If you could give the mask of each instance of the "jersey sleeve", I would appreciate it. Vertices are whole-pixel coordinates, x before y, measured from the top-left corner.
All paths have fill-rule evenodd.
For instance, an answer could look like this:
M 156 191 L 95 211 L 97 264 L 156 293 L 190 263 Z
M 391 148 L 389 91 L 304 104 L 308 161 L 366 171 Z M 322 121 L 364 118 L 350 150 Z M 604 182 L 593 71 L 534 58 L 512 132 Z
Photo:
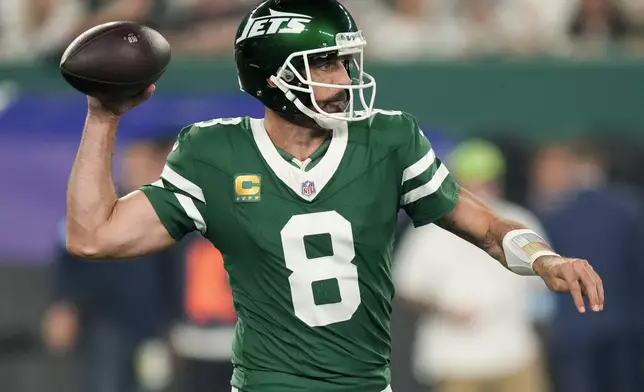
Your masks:
M 191 126 L 182 129 L 167 159 L 159 180 L 151 184 L 143 186 L 141 190 L 145 193 L 163 224 L 174 239 L 178 241 L 190 232 L 199 231 L 205 235 L 208 227 L 204 218 L 206 211 L 206 201 L 196 166 L 195 153 L 195 141 L 191 137 L 191 132 L 195 131 Z
M 446 167 L 436 155 L 430 143 L 419 128 L 415 119 L 407 114 L 402 115 L 407 118 L 405 122 L 406 131 L 410 133 L 408 141 L 399 150 L 399 157 L 402 172 L 400 205 L 406 212 L 412 220 L 415 227 L 422 226 L 439 220 L 451 211 L 457 203 L 460 191 L 460 187 Z

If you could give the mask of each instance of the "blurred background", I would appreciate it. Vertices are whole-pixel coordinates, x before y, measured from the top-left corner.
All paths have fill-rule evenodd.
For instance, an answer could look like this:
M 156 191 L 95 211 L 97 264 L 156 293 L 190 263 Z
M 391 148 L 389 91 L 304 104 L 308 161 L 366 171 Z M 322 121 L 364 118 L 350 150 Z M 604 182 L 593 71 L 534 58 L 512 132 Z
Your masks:
M 393 387 L 395 391 L 485 392 L 508 391 L 600 392 L 644 391 L 644 225 L 641 169 L 644 164 L 644 1 L 636 0 L 344 0 L 369 39 L 366 70 L 378 80 L 377 108 L 404 110 L 416 116 L 437 152 L 448 164 L 455 176 L 503 215 L 523 222 L 547 237 L 560 253 L 589 259 L 604 280 L 607 307 L 603 314 L 577 315 L 569 296 L 549 294 L 537 278 L 519 278 L 500 268 L 476 249 L 431 225 L 414 231 L 402 215 L 394 271 L 398 291 L 393 320 Z M 173 62 L 158 84 L 155 98 L 123 118 L 114 165 L 120 193 L 156 179 L 175 135 L 186 124 L 217 117 L 262 116 L 262 106 L 239 91 L 232 56 L 233 35 L 242 17 L 257 0 L 0 0 L 0 392 L 78 391 L 82 392 L 229 391 L 231 332 L 236 319 L 219 252 L 198 237 L 190 237 L 163 254 L 124 263 L 89 263 L 69 257 L 64 248 L 65 188 L 85 115 L 86 99 L 65 84 L 56 67 L 64 48 L 80 33 L 95 25 L 112 20 L 133 20 L 158 28 L 173 45 Z

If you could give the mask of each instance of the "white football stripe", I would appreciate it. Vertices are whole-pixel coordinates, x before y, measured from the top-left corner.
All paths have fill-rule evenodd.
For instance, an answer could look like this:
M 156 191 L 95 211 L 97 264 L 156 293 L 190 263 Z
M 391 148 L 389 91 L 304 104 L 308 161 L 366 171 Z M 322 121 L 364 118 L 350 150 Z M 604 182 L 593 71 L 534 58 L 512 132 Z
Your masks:
M 182 176 L 173 170 L 166 164 L 161 174 L 161 178 L 162 178 L 170 183 L 179 189 L 187 193 L 196 199 L 204 203 L 206 203 L 204 195 L 202 189 L 198 186 Z
M 403 183 L 418 176 L 427 170 L 434 162 L 436 158 L 434 151 L 431 148 L 428 153 L 415 163 L 408 167 L 403 171 L 402 182 Z
M 412 190 L 403 195 L 401 203 L 402 205 L 406 205 L 414 202 L 422 198 L 430 195 L 436 192 L 440 187 L 449 173 L 448 169 L 442 163 L 432 178 L 427 183 Z
M 192 219 L 195 224 L 196 228 L 203 234 L 205 234 L 207 227 L 202 215 L 197 208 L 193 200 L 185 195 L 174 193 L 177 199 L 184 210 L 187 216 Z

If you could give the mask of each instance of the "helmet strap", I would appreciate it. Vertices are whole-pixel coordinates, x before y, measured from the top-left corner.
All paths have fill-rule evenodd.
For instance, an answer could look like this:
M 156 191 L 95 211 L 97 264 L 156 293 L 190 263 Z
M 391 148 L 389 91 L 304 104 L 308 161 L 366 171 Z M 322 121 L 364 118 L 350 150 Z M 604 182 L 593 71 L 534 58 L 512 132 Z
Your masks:
M 321 114 L 310 108 L 312 101 L 310 94 L 301 93 L 297 94 L 290 89 L 283 83 L 281 79 L 275 76 L 271 76 L 270 81 L 278 87 L 285 95 L 287 99 L 293 103 L 299 112 L 291 113 L 278 113 L 281 117 L 294 124 L 312 129 L 334 129 L 341 125 L 343 121 L 329 118 Z M 300 99 L 298 96 L 304 96 Z

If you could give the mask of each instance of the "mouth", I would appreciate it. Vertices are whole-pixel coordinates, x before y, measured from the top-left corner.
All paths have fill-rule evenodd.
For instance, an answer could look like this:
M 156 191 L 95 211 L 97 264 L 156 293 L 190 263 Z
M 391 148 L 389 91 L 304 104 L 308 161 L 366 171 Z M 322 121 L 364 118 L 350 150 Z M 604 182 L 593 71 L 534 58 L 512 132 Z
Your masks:
M 344 112 L 348 109 L 349 105 L 349 99 L 347 91 L 344 90 L 339 92 L 331 98 L 325 101 L 320 105 L 323 110 L 329 113 L 340 113 Z

